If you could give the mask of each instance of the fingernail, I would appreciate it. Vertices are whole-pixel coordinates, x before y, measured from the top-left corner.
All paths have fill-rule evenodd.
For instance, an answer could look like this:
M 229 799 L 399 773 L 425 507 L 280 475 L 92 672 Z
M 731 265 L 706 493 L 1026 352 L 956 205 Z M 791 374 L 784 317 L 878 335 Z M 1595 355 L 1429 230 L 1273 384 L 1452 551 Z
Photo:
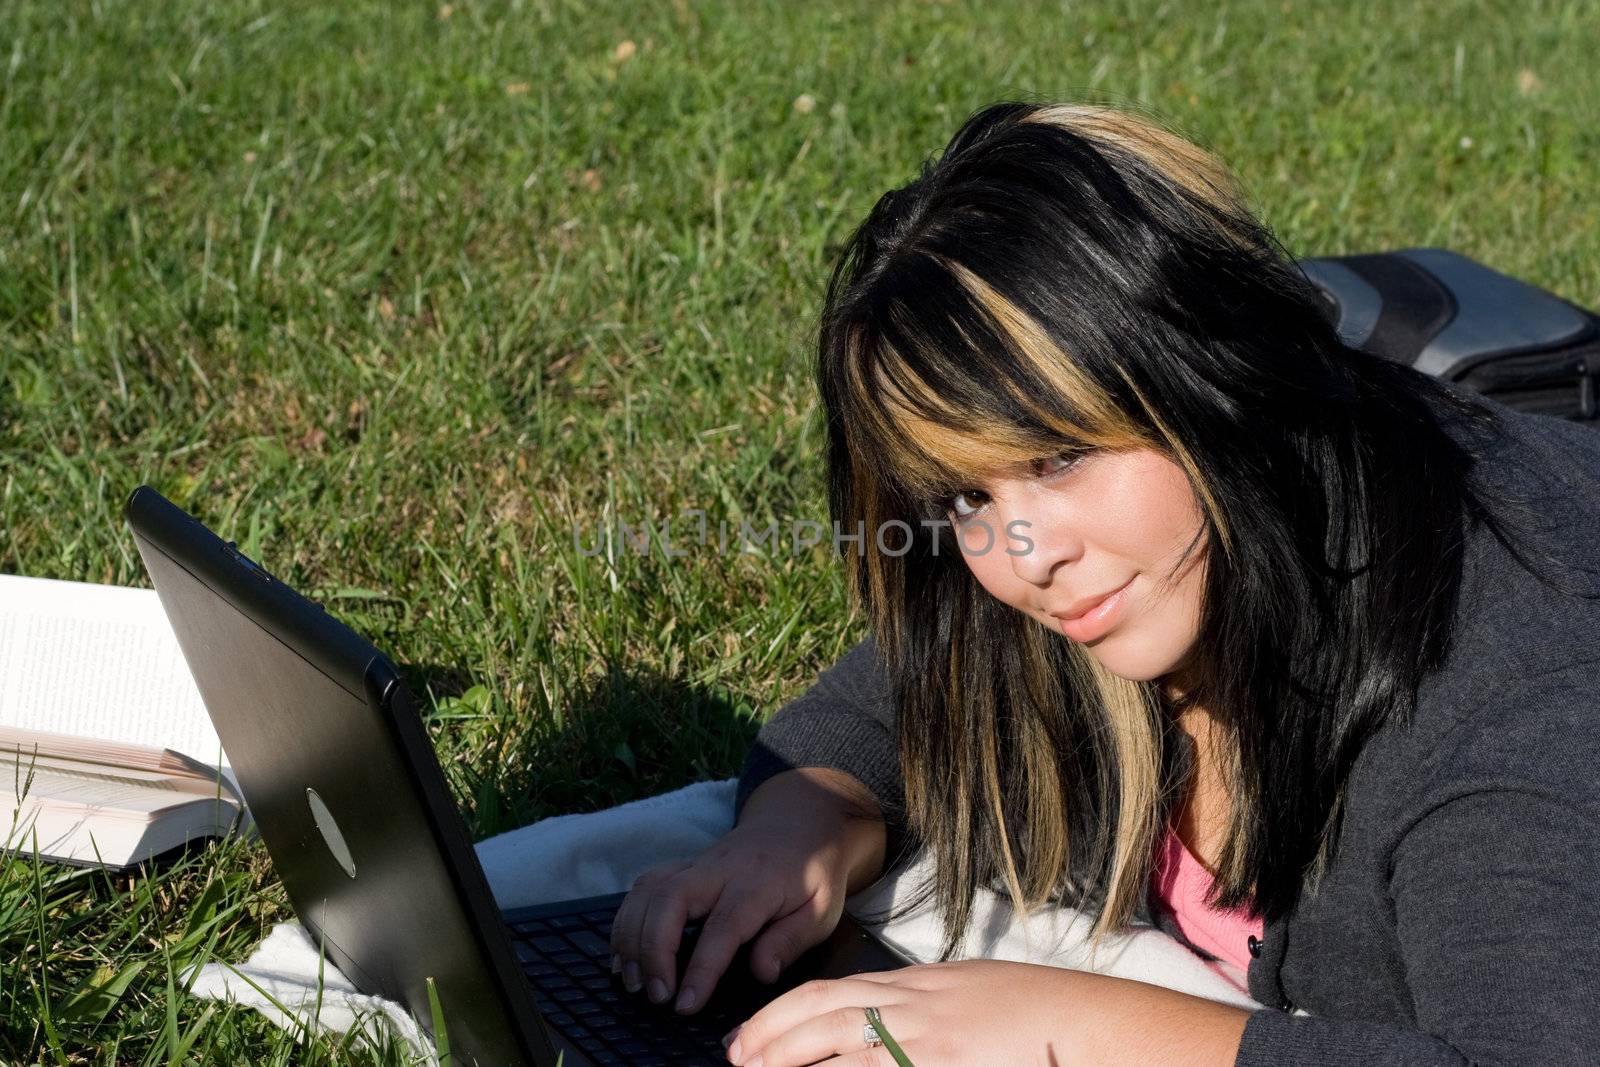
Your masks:
M 658 1004 L 664 1002 L 668 996 L 668 991 L 664 981 L 659 978 L 651 978 L 649 982 L 648 993 L 649 999 L 654 1003 Z
M 741 1054 L 741 1041 L 736 1035 L 727 1051 L 730 1062 L 737 1064 L 740 1060 Z
M 725 1035 L 721 1040 L 722 1046 L 726 1049 L 730 1049 L 730 1045 L 734 1043 L 742 1026 L 736 1026 Z
M 635 993 L 639 991 L 642 985 L 642 978 L 638 963 L 629 960 L 624 967 L 624 986 L 630 992 Z
M 619 974 L 622 968 L 621 959 L 619 954 L 613 954 L 610 961 L 611 971 L 614 974 Z
M 675 1004 L 675 1009 L 679 1012 L 686 1012 L 692 1009 L 697 1003 L 697 994 L 694 988 L 686 986 L 681 992 Z

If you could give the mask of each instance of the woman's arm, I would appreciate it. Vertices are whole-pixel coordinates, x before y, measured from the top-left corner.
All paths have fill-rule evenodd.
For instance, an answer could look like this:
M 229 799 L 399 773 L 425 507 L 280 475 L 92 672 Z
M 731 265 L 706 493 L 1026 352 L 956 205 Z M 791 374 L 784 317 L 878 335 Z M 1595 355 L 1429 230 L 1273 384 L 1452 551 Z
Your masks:
M 912 845 L 905 822 L 903 780 L 900 769 L 893 708 L 886 674 L 871 636 L 861 641 L 818 677 L 812 687 L 781 709 L 762 727 L 746 759 L 736 794 L 736 821 L 743 817 L 747 801 L 759 786 L 777 774 L 802 767 L 827 768 L 844 773 L 861 784 L 874 800 L 886 829 L 885 867 L 903 857 Z
M 1240 1067 L 1289 1067 L 1336 1062 L 1449 1066 L 1595 1062 L 1600 1020 L 1600 792 L 1595 769 L 1600 763 L 1600 703 L 1593 686 L 1600 664 L 1581 665 L 1511 685 L 1493 700 L 1505 713 L 1483 714 L 1456 751 L 1440 757 L 1445 766 L 1424 793 L 1391 856 L 1390 895 L 1416 1021 L 1415 1028 L 1261 1011 L 1252 1015 L 1241 1038 Z
M 1592 690 L 1600 665 L 1590 664 L 1511 684 L 1463 730 L 1452 751 L 1440 751 L 1432 780 L 1421 785 L 1392 850 L 1389 891 L 1416 1023 L 1408 1025 L 1261 1009 L 1250 1013 L 1163 988 L 1097 974 L 985 960 L 968 960 L 802 986 L 767 1005 L 742 1028 L 736 1063 L 762 1056 L 764 1067 L 794 1067 L 835 1051 L 849 1067 L 889 1067 L 882 1049 L 861 1049 L 861 1004 L 876 1004 L 918 1067 L 962 1067 L 975 1062 L 1080 1063 L 1097 1067 L 1175 1063 L 1232 1064 L 1236 1067 L 1325 1067 L 1331 1063 L 1439 1067 L 1595 1063 L 1600 1019 L 1600 735 L 1600 703 Z
M 866 1048 L 861 1031 L 867 1004 L 878 1008 L 884 1024 L 916 1067 L 971 1067 L 976 1064 L 1003 1064 L 1014 1067 L 1230 1067 L 1234 1063 L 1249 1011 L 1143 982 L 1061 967 L 982 959 L 970 959 L 806 983 L 772 1000 L 729 1036 L 729 1061 L 749 1067 L 795 1067 L 821 1062 L 834 1067 L 893 1067 L 885 1047 Z
M 657 1004 L 676 996 L 678 1011 L 692 1012 L 705 1004 L 741 944 L 750 942 L 752 974 L 770 982 L 804 950 L 824 939 L 836 927 L 846 897 L 875 881 L 904 844 L 899 816 L 902 792 L 882 678 L 870 643 L 863 642 L 829 669 L 810 690 L 788 705 L 763 727 L 749 756 L 736 795 L 736 826 L 700 855 L 647 870 L 636 879 L 612 924 L 613 966 L 631 992 L 646 989 Z M 678 988 L 676 959 L 685 920 L 704 917 L 706 923 Z

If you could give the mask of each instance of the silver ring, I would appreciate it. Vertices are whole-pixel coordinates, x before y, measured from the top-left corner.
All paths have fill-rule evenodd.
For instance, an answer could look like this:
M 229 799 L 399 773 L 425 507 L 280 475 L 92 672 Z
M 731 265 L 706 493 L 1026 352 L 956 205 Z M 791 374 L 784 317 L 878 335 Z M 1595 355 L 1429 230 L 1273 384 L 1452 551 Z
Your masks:
M 864 1010 L 868 1021 L 863 1025 L 862 1036 L 863 1041 L 867 1047 L 879 1047 L 884 1043 L 875 1025 L 881 1022 L 881 1016 L 877 1008 L 866 1008 Z

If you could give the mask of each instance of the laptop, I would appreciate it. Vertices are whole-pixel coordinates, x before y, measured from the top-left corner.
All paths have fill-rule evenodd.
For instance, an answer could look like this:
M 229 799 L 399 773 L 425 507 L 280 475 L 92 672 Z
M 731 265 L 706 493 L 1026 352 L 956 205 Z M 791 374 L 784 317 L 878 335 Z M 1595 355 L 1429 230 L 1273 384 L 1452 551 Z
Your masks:
M 702 1011 L 685 1017 L 625 990 L 610 971 L 609 927 L 623 893 L 502 911 L 496 905 L 416 709 L 416 701 L 390 661 L 371 644 L 146 485 L 131 493 L 123 513 L 290 902 L 313 940 L 360 991 L 400 1002 L 435 1039 L 433 1003 L 438 1005 L 454 1062 L 568 1067 L 726 1063 L 719 1038 L 763 1004 L 803 980 L 898 968 L 910 962 L 845 915 L 831 937 L 797 960 L 773 987 L 756 983 L 741 952 Z

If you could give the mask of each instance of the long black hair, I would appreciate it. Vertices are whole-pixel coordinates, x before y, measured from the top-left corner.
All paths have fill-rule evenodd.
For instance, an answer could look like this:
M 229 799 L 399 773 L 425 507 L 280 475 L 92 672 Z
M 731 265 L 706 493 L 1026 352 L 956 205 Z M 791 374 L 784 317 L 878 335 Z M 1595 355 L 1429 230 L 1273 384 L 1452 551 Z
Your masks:
M 1050 899 L 1096 911 L 1095 942 L 1128 919 L 1148 880 L 1154 846 L 1194 760 L 1158 685 L 1117 678 L 1058 633 L 989 597 L 975 582 L 948 530 L 895 554 L 871 550 L 871 533 L 894 521 L 926 531 L 946 515 L 941 500 L 976 472 L 1074 449 L 1157 449 L 1185 471 L 1203 516 L 1204 603 L 1183 704 L 1204 707 L 1219 724 L 1231 812 L 1211 903 L 1278 918 L 1325 867 L 1337 838 L 1344 783 L 1364 743 L 1392 717 L 1409 715 L 1420 679 L 1442 663 L 1451 643 L 1467 534 L 1480 521 L 1511 546 L 1471 475 L 1479 445 L 1500 430 L 1496 412 L 1462 390 L 1342 344 L 1308 280 L 1248 208 L 1238 182 L 1207 152 L 1142 115 L 1109 107 L 1002 102 L 977 111 L 911 183 L 884 194 L 850 239 L 828 282 L 816 368 L 827 420 L 830 512 L 840 527 L 870 531 L 867 551 L 844 550 L 854 603 L 866 610 L 891 675 L 911 825 L 934 853 L 949 954 L 964 931 L 977 885 L 1002 885 L 1022 911 Z

